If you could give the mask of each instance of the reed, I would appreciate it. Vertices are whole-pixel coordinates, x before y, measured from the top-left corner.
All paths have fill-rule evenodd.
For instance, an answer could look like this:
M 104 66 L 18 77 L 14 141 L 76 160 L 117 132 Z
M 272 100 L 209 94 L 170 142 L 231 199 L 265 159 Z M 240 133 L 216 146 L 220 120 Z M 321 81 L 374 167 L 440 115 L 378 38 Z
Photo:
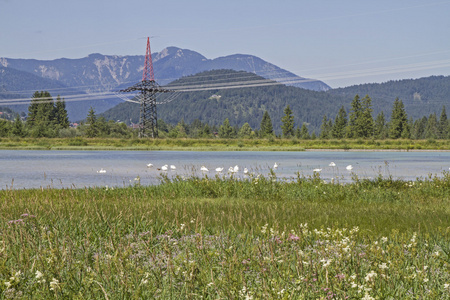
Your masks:
M 242 179 L 226 176 L 181 178 L 161 177 L 161 184 L 153 186 L 136 185 L 125 188 L 113 188 L 0 190 L 0 294 L 2 298 L 115 298 L 212 299 L 347 299 L 447 299 L 450 295 L 450 178 L 449 174 L 408 182 L 391 179 L 360 180 L 356 177 L 348 184 L 325 182 L 317 175 L 310 177 L 299 176 L 293 180 L 281 180 L 271 173 L 266 176 L 258 176 Z

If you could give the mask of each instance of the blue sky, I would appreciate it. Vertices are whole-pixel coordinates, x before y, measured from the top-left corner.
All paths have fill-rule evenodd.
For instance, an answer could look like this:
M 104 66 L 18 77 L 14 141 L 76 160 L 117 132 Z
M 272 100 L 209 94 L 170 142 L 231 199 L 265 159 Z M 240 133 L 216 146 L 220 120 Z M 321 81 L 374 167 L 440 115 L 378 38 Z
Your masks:
M 175 1 L 129 0 L 125 1 L 111 0 L 0 0 L 0 57 L 17 58 L 30 58 L 50 60 L 58 58 L 80 58 L 92 53 L 123 55 L 144 55 L 146 45 L 146 36 L 154 36 L 151 40 L 152 52 L 160 51 L 170 45 L 196 51 L 210 59 L 238 53 L 254 55 L 303 77 L 320 79 L 333 87 L 341 87 L 356 84 L 438 75 L 450 75 L 450 1 L 428 0 L 379 0 L 375 1 L 353 0 L 306 1 L 302 0 L 235 0 L 219 1 L 207 0 Z

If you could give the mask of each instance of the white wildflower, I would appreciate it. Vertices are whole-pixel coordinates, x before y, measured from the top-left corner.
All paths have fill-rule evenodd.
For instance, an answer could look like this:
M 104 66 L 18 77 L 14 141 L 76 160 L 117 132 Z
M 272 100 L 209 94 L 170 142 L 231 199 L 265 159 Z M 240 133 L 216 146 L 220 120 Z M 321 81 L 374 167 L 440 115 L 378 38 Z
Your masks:
M 386 269 L 388 269 L 388 267 L 386 263 L 381 263 L 383 264 L 379 264 L 378 267 L 383 270 Z
M 181 229 L 182 231 L 185 227 L 185 224 L 181 224 Z
M 50 283 L 50 290 L 54 290 L 53 291 L 57 289 L 59 285 L 59 281 L 55 278 L 52 278 L 52 281 Z
M 425 283 L 429 281 L 429 279 L 428 278 L 424 278 L 423 281 Z
M 444 284 L 444 289 L 449 289 L 450 288 L 450 284 L 449 283 L 445 283 L 447 284 Z
M 372 281 L 373 279 L 373 278 L 377 277 L 377 273 L 372 270 L 368 273 L 367 273 L 365 278 L 366 282 Z
M 388 238 L 386 237 L 382 237 L 381 240 L 384 244 L 385 243 L 388 241 Z
M 360 299 L 365 300 L 375 300 L 375 298 L 371 297 L 367 292 L 364 297 Z

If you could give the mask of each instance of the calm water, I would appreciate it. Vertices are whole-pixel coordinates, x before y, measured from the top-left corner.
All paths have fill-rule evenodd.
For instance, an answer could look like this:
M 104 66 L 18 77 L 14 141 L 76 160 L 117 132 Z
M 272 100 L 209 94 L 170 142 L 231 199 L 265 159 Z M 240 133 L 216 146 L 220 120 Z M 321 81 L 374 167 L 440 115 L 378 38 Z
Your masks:
M 200 170 L 202 164 L 209 169 L 208 176 L 215 176 L 215 167 L 224 167 L 224 173 L 231 166 L 238 165 L 240 169 L 238 175 L 244 177 L 242 170 L 246 167 L 256 174 L 267 175 L 276 161 L 279 166 L 276 170 L 278 178 L 294 178 L 297 172 L 306 176 L 313 174 L 313 169 L 322 169 L 320 175 L 323 180 L 339 177 L 340 182 L 349 182 L 353 173 L 362 178 L 373 178 L 379 175 L 409 180 L 414 180 L 418 177 L 424 178 L 431 174 L 441 176 L 444 171 L 449 171 L 450 163 L 450 152 L 356 152 L 342 151 L 270 152 L 222 152 L 168 151 L 20 151 L 0 150 L 0 189 L 13 187 L 14 189 L 48 187 L 60 188 L 71 187 L 108 186 L 127 186 L 135 183 L 135 178 L 139 177 L 141 185 L 158 184 L 161 172 L 156 169 L 166 164 L 176 166 L 177 170 L 166 172 L 170 177 L 176 175 L 188 176 L 203 174 Z M 353 171 L 346 170 L 346 166 L 352 164 Z M 155 167 L 147 169 L 147 163 L 152 163 Z M 328 166 L 333 161 L 337 167 Z M 102 168 L 107 172 L 97 173 Z

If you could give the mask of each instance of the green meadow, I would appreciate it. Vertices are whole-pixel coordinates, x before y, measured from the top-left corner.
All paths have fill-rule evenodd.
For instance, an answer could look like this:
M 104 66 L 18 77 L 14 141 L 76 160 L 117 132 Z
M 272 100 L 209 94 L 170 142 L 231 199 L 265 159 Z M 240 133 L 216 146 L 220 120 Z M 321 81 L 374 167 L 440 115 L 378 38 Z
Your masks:
M 361 180 L 354 176 L 352 183 L 325 182 L 318 176 L 297 178 L 291 181 L 278 180 L 272 172 L 266 176 L 257 176 L 241 179 L 230 177 L 174 178 L 162 177 L 160 185 L 113 188 L 0 190 L 0 299 L 306 299 L 449 299 L 450 292 L 450 173 L 411 182 L 388 179 Z
M 339 150 L 399 150 L 403 151 L 418 150 L 433 150 L 446 151 L 450 150 L 450 140 L 431 139 L 423 140 L 399 139 L 384 139 L 380 140 L 370 139 L 286 139 L 279 138 L 241 139 L 207 138 L 166 138 L 150 139 L 128 138 L 95 138 L 76 137 L 72 138 L 0 138 L 0 149 L 46 150 L 184 150 L 207 151 L 303 151 L 308 149 Z

